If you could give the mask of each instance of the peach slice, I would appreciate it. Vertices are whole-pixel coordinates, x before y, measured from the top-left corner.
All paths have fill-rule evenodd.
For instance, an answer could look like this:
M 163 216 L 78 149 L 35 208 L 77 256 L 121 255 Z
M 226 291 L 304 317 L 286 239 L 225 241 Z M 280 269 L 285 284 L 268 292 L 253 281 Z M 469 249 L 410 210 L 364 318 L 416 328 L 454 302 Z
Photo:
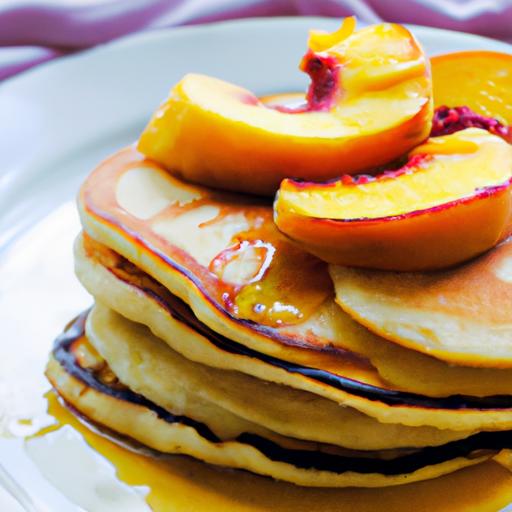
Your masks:
M 275 221 L 280 230 L 312 253 L 329 262 L 343 265 L 388 270 L 411 271 L 443 268 L 462 262 L 491 248 L 510 233 L 512 224 L 512 147 L 501 138 L 481 129 L 469 128 L 450 135 L 432 138 L 411 152 L 407 164 L 395 171 L 387 171 L 375 177 L 363 176 L 357 177 L 345 176 L 331 183 L 317 184 L 287 179 L 283 181 L 275 203 Z
M 290 177 L 319 181 L 333 178 L 345 173 L 356 173 L 384 164 L 405 153 L 428 137 L 432 115 L 431 85 L 429 63 L 417 41 L 406 28 L 395 24 L 381 24 L 355 31 L 355 21 L 348 17 L 339 30 L 332 34 L 313 32 L 309 40 L 309 49 L 301 63 L 301 69 L 310 75 L 312 82 L 306 97 L 306 104 L 297 108 L 275 108 L 262 102 L 253 94 L 245 89 L 211 77 L 195 74 L 186 75 L 172 90 L 168 99 L 157 111 L 140 137 L 138 149 L 146 156 L 187 180 L 218 188 L 258 194 L 273 195 L 283 178 Z
M 459 106 L 467 106 L 480 115 L 495 118 L 503 124 L 512 125 L 512 55 L 503 53 L 487 51 L 464 51 L 438 56 L 431 58 L 435 107 L 446 106 L 452 107 Z

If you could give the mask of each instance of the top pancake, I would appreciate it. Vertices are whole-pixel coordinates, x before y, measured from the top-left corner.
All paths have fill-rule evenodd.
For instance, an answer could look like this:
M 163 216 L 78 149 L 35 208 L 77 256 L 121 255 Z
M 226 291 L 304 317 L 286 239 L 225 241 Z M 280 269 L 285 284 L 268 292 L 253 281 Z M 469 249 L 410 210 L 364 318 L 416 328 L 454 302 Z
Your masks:
M 261 352 L 289 359 L 289 349 L 308 348 L 307 362 L 326 367 L 335 349 L 346 349 L 336 330 L 336 316 L 339 310 L 334 301 L 333 286 L 324 263 L 296 247 L 282 236 L 273 225 L 271 205 L 248 197 L 223 193 L 183 183 L 132 149 L 125 149 L 104 162 L 91 174 L 82 187 L 79 197 L 79 209 L 86 233 L 129 260 L 191 306 L 196 316 L 216 332 Z M 366 371 L 369 361 L 344 353 L 344 364 Z
M 109 158 L 91 174 L 81 189 L 79 203 L 82 222 L 87 233 L 134 263 L 191 306 L 196 316 L 216 332 L 263 353 L 326 369 L 348 365 L 357 379 L 357 371 L 368 375 L 369 360 L 346 353 L 356 345 L 348 338 L 363 333 L 358 327 L 339 329 L 343 313 L 334 305 L 332 285 L 325 264 L 293 245 L 278 232 L 273 223 L 271 206 L 252 198 L 219 192 L 183 183 L 152 162 L 145 159 L 131 147 Z M 334 269 L 333 273 L 339 286 L 340 275 L 356 277 L 367 286 L 349 288 L 367 292 L 353 295 L 355 306 L 350 306 L 340 288 L 348 290 L 346 283 L 337 287 L 338 301 L 350 314 L 379 334 L 412 348 L 458 364 L 504 367 L 512 367 L 512 351 L 507 352 L 506 304 L 512 289 L 506 280 L 506 258 L 500 258 L 497 250 L 471 264 L 446 273 L 403 275 Z M 362 308 L 378 302 L 384 314 L 380 316 L 361 315 Z M 404 326 L 402 316 L 405 309 L 416 312 L 410 325 Z M 415 291 L 421 294 L 421 308 L 411 308 Z M 377 275 L 384 285 L 379 287 L 373 276 Z M 433 327 L 427 322 L 428 318 L 435 318 Z M 389 325 L 397 326 L 399 337 Z M 500 260 L 493 265 L 487 264 L 488 260 Z M 491 278 L 494 286 L 485 287 Z
M 339 338 L 350 352 L 342 354 L 335 352 L 321 352 L 301 349 L 296 347 L 283 347 L 282 355 L 288 362 L 316 364 L 318 369 L 329 371 L 331 376 L 336 375 L 374 385 L 378 382 L 387 389 L 401 390 L 431 397 L 444 397 L 460 394 L 470 396 L 508 395 L 512 387 L 512 369 L 480 368 L 455 366 L 383 339 L 354 321 L 333 302 L 330 315 L 326 321 L 333 328 L 333 335 Z M 131 316 L 129 304 L 133 302 L 134 296 L 142 306 L 138 306 L 135 320 L 149 326 L 153 325 L 150 316 L 142 313 L 151 303 L 155 303 L 166 312 L 170 323 L 178 317 L 197 327 L 204 333 L 206 328 L 189 309 L 178 306 L 179 301 L 160 284 L 127 260 L 84 234 L 77 238 L 75 245 L 75 270 L 79 279 L 92 295 L 127 317 Z M 346 365 L 354 359 L 353 353 L 366 357 L 371 364 L 364 369 L 359 365 Z M 164 338 L 169 339 L 172 329 L 169 325 L 164 328 Z M 211 364 L 208 356 L 204 353 L 202 361 Z M 196 347 L 202 344 L 196 339 L 193 343 Z M 215 338 L 216 334 L 210 330 L 209 336 Z M 223 368 L 227 363 L 227 358 L 223 357 Z
M 483 367 L 512 368 L 512 253 L 512 239 L 508 239 L 491 251 L 464 265 L 449 270 L 429 273 L 402 273 L 359 270 L 333 266 L 329 269 L 336 287 L 336 299 L 339 305 L 354 318 L 374 332 L 394 342 L 454 364 Z

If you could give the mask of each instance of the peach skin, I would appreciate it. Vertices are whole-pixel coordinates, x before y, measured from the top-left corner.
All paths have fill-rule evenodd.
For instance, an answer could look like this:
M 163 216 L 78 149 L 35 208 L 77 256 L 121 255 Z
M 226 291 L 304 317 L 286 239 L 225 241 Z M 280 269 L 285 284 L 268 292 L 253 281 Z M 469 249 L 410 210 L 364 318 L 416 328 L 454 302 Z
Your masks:
M 252 92 L 212 77 L 195 74 L 186 75 L 172 90 L 169 97 L 154 115 L 140 137 L 138 150 L 185 180 L 221 189 L 264 195 L 273 195 L 284 177 L 290 177 L 319 181 L 367 170 L 386 163 L 402 155 L 426 139 L 430 131 L 432 116 L 431 84 L 429 62 L 419 44 L 405 27 L 394 24 L 375 25 L 356 31 L 354 18 L 346 18 L 339 30 L 333 33 L 311 32 L 309 40 L 309 48 L 299 67 L 312 77 L 305 104 L 296 108 L 282 108 L 262 103 Z
M 411 152 L 405 165 L 394 171 L 387 171 L 377 176 L 344 177 L 331 183 L 318 184 L 287 179 L 282 183 L 274 205 L 274 218 L 279 229 L 306 249 L 326 262 L 350 266 L 387 270 L 410 271 L 438 269 L 451 266 L 471 258 L 489 249 L 510 234 L 512 218 L 512 147 L 501 138 L 481 129 L 469 128 L 450 135 L 431 138 Z
M 494 118 L 506 125 L 512 125 L 512 55 L 503 53 L 488 51 L 465 51 L 436 56 L 431 59 L 435 107 L 446 106 L 450 107 L 465 106 L 483 116 Z

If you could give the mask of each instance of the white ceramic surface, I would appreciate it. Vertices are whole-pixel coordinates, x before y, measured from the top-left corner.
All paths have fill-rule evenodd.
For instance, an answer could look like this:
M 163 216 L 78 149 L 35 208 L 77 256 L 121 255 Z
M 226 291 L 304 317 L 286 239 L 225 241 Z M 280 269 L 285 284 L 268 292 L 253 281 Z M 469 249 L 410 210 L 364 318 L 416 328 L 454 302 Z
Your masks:
M 141 34 L 39 67 L 0 85 L 0 483 L 24 502 L 25 510 L 50 511 L 148 511 L 143 499 L 144 489 L 130 488 L 116 479 L 111 465 L 83 448 L 83 440 L 74 432 L 62 429 L 45 440 L 23 438 L 49 422 L 42 396 L 48 386 L 42 373 L 52 340 L 66 322 L 90 303 L 90 299 L 77 283 L 72 271 L 71 243 L 79 228 L 73 200 L 81 180 L 103 157 L 134 140 L 151 113 L 173 83 L 188 71 L 211 74 L 246 86 L 260 94 L 297 90 L 305 87 L 307 78 L 296 69 L 305 47 L 307 30 L 311 27 L 331 30 L 337 27 L 338 21 L 319 18 L 278 18 L 248 20 Z M 413 26 L 414 32 L 431 55 L 463 49 L 491 49 L 511 52 L 511 47 L 502 43 L 468 35 Z M 0 488 L 0 511 L 20 510 Z

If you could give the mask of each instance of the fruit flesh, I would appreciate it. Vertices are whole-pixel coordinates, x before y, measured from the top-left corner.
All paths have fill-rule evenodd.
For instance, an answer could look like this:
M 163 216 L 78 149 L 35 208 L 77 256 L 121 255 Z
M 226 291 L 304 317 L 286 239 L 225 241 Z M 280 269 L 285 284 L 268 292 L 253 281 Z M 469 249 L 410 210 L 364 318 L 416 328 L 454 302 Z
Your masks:
M 342 180 L 327 184 L 302 183 L 284 180 L 274 206 L 274 219 L 281 232 L 324 261 L 342 265 L 385 270 L 408 271 L 430 270 L 444 268 L 463 262 L 488 250 L 510 234 L 512 225 L 511 177 L 512 173 L 512 147 L 501 138 L 479 129 L 472 128 L 444 137 L 433 138 L 410 154 L 419 158 L 422 154 L 429 157 L 421 163 L 425 168 L 407 169 L 394 179 L 388 176 L 364 177 L 366 183 L 358 184 L 359 179 L 348 178 L 355 182 L 344 185 Z M 472 147 L 477 142 L 478 150 Z
M 435 106 L 467 106 L 479 114 L 496 119 L 506 125 L 512 125 L 512 55 L 497 52 L 485 51 L 465 51 L 436 56 L 431 59 Z
M 429 209 L 473 195 L 485 187 L 498 186 L 510 180 L 512 173 L 512 149 L 500 139 L 484 131 L 477 129 L 467 129 L 448 136 L 429 139 L 427 143 L 418 147 L 411 153 L 412 157 L 419 155 L 424 157 L 413 167 L 407 167 L 404 173 L 387 174 L 346 185 L 343 180 L 328 184 L 319 184 L 284 182 L 280 192 L 280 200 L 285 201 L 296 213 L 312 217 L 342 220 L 369 219 L 396 216 Z
M 350 34 L 330 48 L 319 53 L 308 51 L 301 65 L 313 78 L 306 104 L 296 109 L 268 108 L 250 91 L 204 75 L 187 75 L 174 88 L 169 98 L 156 113 L 140 137 L 138 148 L 142 153 L 187 180 L 223 189 L 270 195 L 274 193 L 282 179 L 291 175 L 304 179 L 325 180 L 347 173 L 354 173 L 386 163 L 408 151 L 428 136 L 432 114 L 429 66 L 421 48 L 410 33 L 403 27 L 391 23 L 366 28 Z

